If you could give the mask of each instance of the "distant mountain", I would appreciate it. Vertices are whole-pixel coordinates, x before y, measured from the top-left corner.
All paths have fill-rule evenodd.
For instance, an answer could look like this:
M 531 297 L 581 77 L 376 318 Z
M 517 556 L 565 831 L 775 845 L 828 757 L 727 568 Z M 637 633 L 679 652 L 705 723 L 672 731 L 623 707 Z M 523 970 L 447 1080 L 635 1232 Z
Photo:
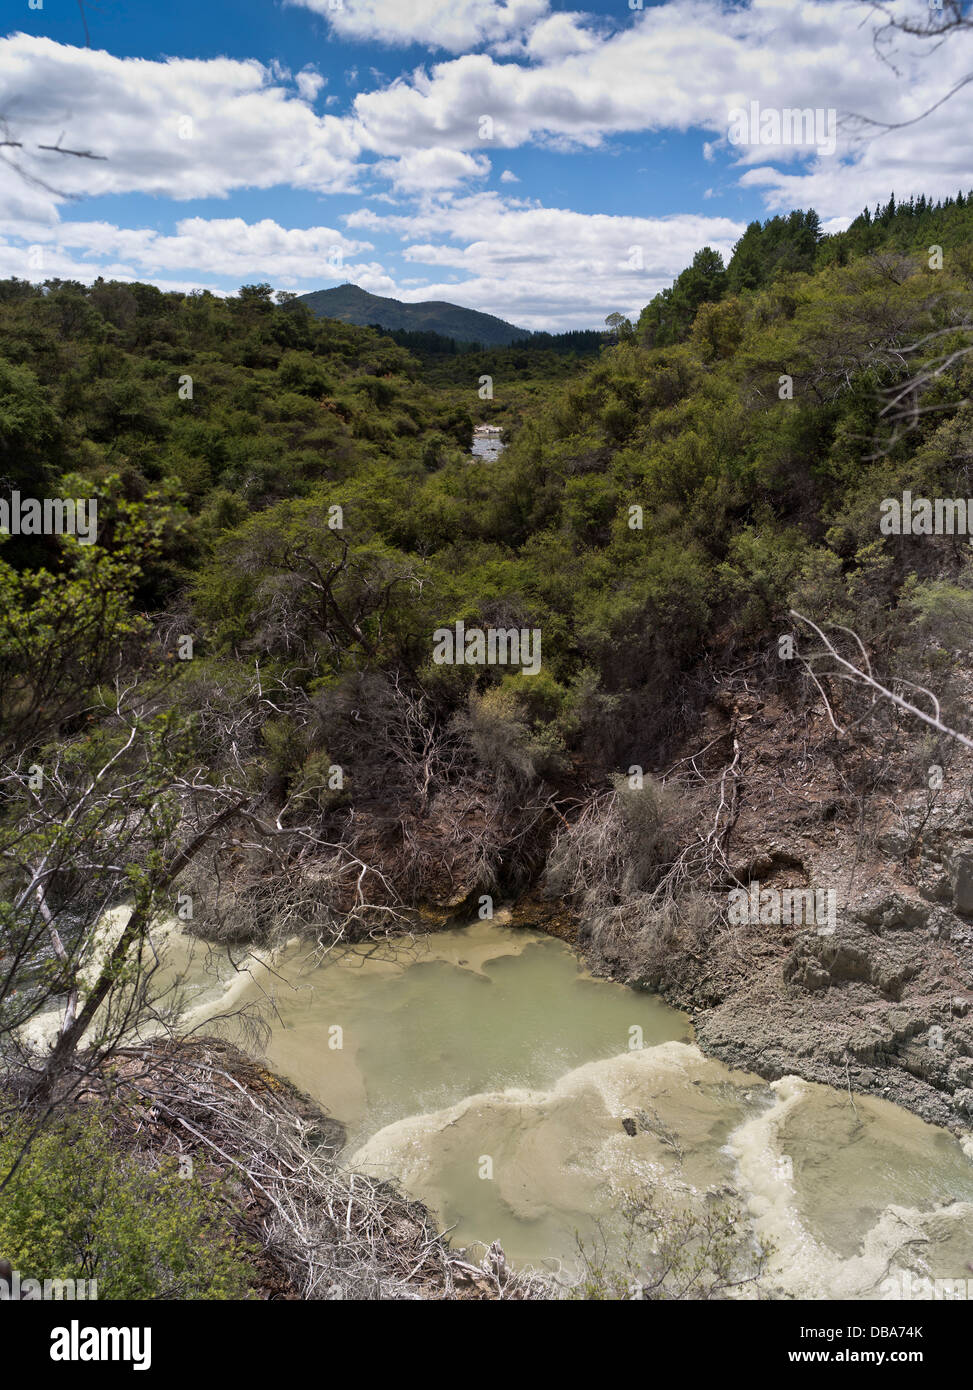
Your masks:
M 317 317 L 327 317 L 362 326 L 378 325 L 385 329 L 432 331 L 463 342 L 477 342 L 485 346 L 504 346 L 531 336 L 531 332 L 491 315 L 442 301 L 409 303 L 373 295 L 350 282 L 334 288 L 316 291 L 299 296 Z

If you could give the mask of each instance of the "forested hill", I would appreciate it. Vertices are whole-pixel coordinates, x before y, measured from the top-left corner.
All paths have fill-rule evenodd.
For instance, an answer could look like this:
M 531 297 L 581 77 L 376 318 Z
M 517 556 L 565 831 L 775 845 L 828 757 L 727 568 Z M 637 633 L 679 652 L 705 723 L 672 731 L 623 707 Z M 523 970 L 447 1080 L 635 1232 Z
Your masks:
M 948 243 L 954 251 L 973 244 L 973 194 L 960 194 L 935 203 L 924 196 L 897 203 L 893 194 L 886 205 L 863 211 L 844 232 L 823 237 L 817 212 L 797 210 L 762 222 L 752 221 L 735 247 L 728 263 L 712 248 L 703 247 L 671 286 L 658 293 L 644 309 L 637 323 L 641 340 L 659 346 L 686 340 L 700 305 L 764 287 L 781 275 L 812 272 L 830 265 L 843 265 L 865 254 L 892 251 L 928 255 L 936 245 Z
M 302 302 L 250 285 L 228 300 L 118 283 L 0 283 L 0 478 L 33 496 L 102 494 L 107 549 L 122 504 L 165 519 L 136 593 L 143 606 L 188 605 L 208 656 L 262 652 L 265 660 L 285 661 L 298 649 L 322 681 L 337 682 L 361 665 L 428 678 L 448 705 L 500 679 L 497 672 L 444 674 L 429 667 L 429 633 L 441 622 L 500 613 L 545 630 L 545 678 L 523 687 L 525 729 L 544 739 L 554 765 L 582 749 L 599 760 L 623 756 L 668 714 L 666 697 L 711 647 L 757 642 L 800 587 L 843 613 L 854 589 L 857 618 L 899 602 L 912 569 L 956 568 L 956 545 L 936 540 L 913 556 L 908 538 L 882 538 L 877 529 L 877 501 L 906 483 L 953 495 L 970 366 L 962 355 L 925 388 L 936 407 L 889 440 L 883 432 L 881 391 L 902 378 L 904 349 L 931 334 L 971 322 L 969 202 L 887 208 L 822 243 L 810 213 L 749 228 L 727 270 L 680 276 L 662 303 L 679 311 L 659 332 L 658 297 L 595 363 L 561 359 L 556 375 L 530 381 L 530 395 L 517 396 L 515 359 L 493 362 L 495 402 L 530 401 L 508 424 L 512 443 L 490 467 L 472 465 L 467 454 L 472 426 L 488 406 L 478 397 L 479 360 L 436 385 L 412 355 L 372 330 L 313 317 Z M 326 503 L 345 507 L 344 538 L 361 565 L 360 613 L 344 635 L 298 604 L 283 630 L 263 624 L 260 605 L 280 561 L 276 538 L 288 537 L 310 553 L 337 541 L 316 519 Z M 3 556 L 16 567 L 76 560 L 57 538 L 7 540 Z M 378 572 L 398 576 L 379 619 L 369 597 Z M 943 248 L 943 269 L 930 269 L 926 245 L 933 230 Z M 775 266 L 747 289 L 741 265 Z M 900 627 L 883 617 L 879 638 L 888 647 Z M 950 336 L 930 341 L 928 353 L 946 353 L 955 343 Z M 644 508 L 643 530 L 628 526 L 631 505 Z M 793 396 L 778 395 L 786 373 Z
M 201 541 L 280 499 L 307 495 L 315 487 L 366 474 L 370 465 L 383 457 L 404 474 L 432 469 L 469 446 L 472 404 L 424 387 L 415 358 L 373 330 L 315 318 L 291 296 L 274 296 L 267 285 L 246 286 L 234 298 L 166 293 L 142 284 L 49 282 L 44 290 L 15 280 L 0 282 L 0 478 L 23 492 L 43 496 L 63 491 L 65 475 L 83 475 L 88 485 L 104 487 L 137 503 L 149 497 L 191 522 L 169 554 L 169 564 L 179 563 L 183 584 Z M 4 554 L 24 553 L 27 541 L 8 541 Z M 31 547 L 51 553 L 54 543 L 46 540 Z
M 495 316 L 443 301 L 406 302 L 374 295 L 350 283 L 328 289 L 311 292 L 298 297 L 316 316 L 333 318 L 362 326 L 377 325 L 384 329 L 427 331 L 465 343 L 473 343 L 485 346 L 504 346 L 531 336 L 530 330 L 519 328 Z
M 609 335 L 603 330 L 569 330 L 558 334 L 537 331 L 512 343 L 509 348 L 514 354 L 529 348 L 532 354 L 543 351 L 555 353 L 561 356 L 596 356 Z M 475 342 L 465 342 L 428 330 L 383 329 L 385 333 L 401 346 L 421 357 L 432 360 L 462 355 L 479 350 L 482 346 Z M 381 329 L 379 324 L 368 325 Z
M 537 889 L 577 912 L 583 944 L 608 971 L 710 1007 L 767 962 L 738 956 L 721 907 L 728 884 L 781 850 L 785 865 L 846 851 L 849 873 L 884 828 L 884 796 L 917 789 L 950 759 L 941 739 L 807 648 L 801 613 L 899 691 L 935 691 L 935 718 L 968 736 L 973 597 L 970 535 L 881 525 L 890 498 L 968 499 L 973 385 L 973 266 L 966 203 L 878 216 L 825 243 L 807 212 L 749 229 L 738 253 L 760 282 L 748 287 L 711 255 L 592 359 L 514 348 L 459 355 L 433 370 L 378 332 L 312 316 L 305 304 L 256 284 L 227 299 L 121 283 L 0 282 L 0 498 L 95 499 L 97 543 L 55 534 L 0 539 L 0 735 L 7 767 L 1 823 L 12 882 L 27 846 L 58 844 L 72 919 L 137 894 L 136 930 L 190 893 L 195 930 L 239 940 L 283 941 L 300 932 L 323 944 L 382 935 L 425 907 L 446 915 Z M 809 1032 L 775 1033 L 780 1068 L 808 1073 L 806 1040 L 824 1025 L 811 996 L 836 960 L 793 959 L 783 936 L 772 944 L 778 1018 L 789 1017 L 796 971 Z M 441 633 L 527 633 L 532 658 L 444 660 Z M 761 1064 L 765 995 L 737 1017 L 727 1057 L 748 1070 Z M 471 428 L 491 408 L 506 428 L 506 449 L 489 463 L 469 455 Z M 895 1000 L 914 963 L 905 958 L 869 963 Z M 938 955 L 929 965 L 947 1002 L 958 988 Z M 32 904 L 31 940 L 47 951 L 48 923 Z M 864 928 L 843 960 L 871 961 Z M 897 1095 L 914 1095 L 914 1063 Z M 494 394 L 480 395 L 485 357 Z
M 528 398 L 498 358 L 495 399 L 530 402 L 506 419 L 511 444 L 494 464 L 470 461 L 470 430 L 483 411 L 475 354 L 469 376 L 435 386 L 414 357 L 374 331 L 313 317 L 302 303 L 255 285 L 226 300 L 119 283 L 0 284 L 0 477 L 26 494 L 101 498 L 99 544 L 89 552 L 53 536 L 4 542 L 5 642 L 22 642 L 15 617 L 39 567 L 90 586 L 101 555 L 110 561 L 137 521 L 146 531 L 141 557 L 111 600 L 118 611 L 173 613 L 196 635 L 196 669 L 220 684 L 237 663 L 281 670 L 297 663 L 303 687 L 337 695 L 364 672 L 417 685 L 442 719 L 487 699 L 496 734 L 477 743 L 488 765 L 509 739 L 523 776 L 541 779 L 650 759 L 679 723 L 676 689 L 698 689 L 711 662 L 770 647 L 791 605 L 855 624 L 886 658 L 920 661 L 917 635 L 937 614 L 933 584 L 968 585 L 964 538 L 885 536 L 878 530 L 879 501 L 908 487 L 918 496 L 965 496 L 971 360 L 962 354 L 910 396 L 915 415 L 890 430 L 882 394 L 905 374 L 962 346 L 972 317 L 968 204 L 880 213 L 827 243 L 823 265 L 819 237 L 805 269 L 780 264 L 781 219 L 750 229 L 741 244 L 778 267 L 759 287 L 734 289 L 734 262 L 708 298 L 678 279 L 667 303 L 693 312 L 677 343 L 661 342 L 654 306 L 598 358 L 532 381 Z M 431 632 L 458 619 L 543 630 L 543 674 L 432 665 Z M 336 757 L 350 733 L 340 721 L 311 726 L 277 759 L 282 780 L 298 779 L 319 744 Z M 332 557 L 338 565 L 330 599 L 320 603 L 313 574 Z M 815 233 L 808 213 L 782 220 L 799 247 Z M 908 250 L 869 249 L 876 222 Z M 925 244 L 931 224 L 943 249 L 942 268 L 931 268 Z M 369 696 L 361 696 L 355 739 L 369 729 Z M 343 529 L 329 528 L 332 507 L 342 508 Z

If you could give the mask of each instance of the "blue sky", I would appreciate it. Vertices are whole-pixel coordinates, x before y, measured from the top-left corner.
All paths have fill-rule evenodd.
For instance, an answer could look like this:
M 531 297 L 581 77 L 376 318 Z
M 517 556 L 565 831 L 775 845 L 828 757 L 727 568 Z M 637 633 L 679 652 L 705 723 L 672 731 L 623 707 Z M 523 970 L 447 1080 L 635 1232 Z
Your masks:
M 972 182 L 961 131 L 973 113 L 973 87 L 917 125 L 879 135 L 848 123 L 852 112 L 896 122 L 925 110 L 973 67 L 970 40 L 961 36 L 935 54 L 899 45 L 894 64 L 880 61 L 873 47 L 874 10 L 845 0 L 659 0 L 640 9 L 603 0 L 576 9 L 553 0 L 194 0 L 135 5 L 128 0 L 86 0 L 89 47 L 77 0 L 45 0 L 40 10 L 18 0 L 0 40 L 0 118 L 13 145 L 0 152 L 0 276 L 141 279 L 182 290 L 204 287 L 223 294 L 255 279 L 300 292 L 350 280 L 375 293 L 410 299 L 448 298 L 534 328 L 597 326 L 614 309 L 633 314 L 707 243 L 727 254 L 749 220 L 794 207 L 816 206 L 827 228 L 841 227 L 867 203 L 922 192 L 940 197 Z M 730 116 L 754 102 L 764 114 L 798 108 L 820 112 L 819 127 L 836 130 L 832 149 L 808 133 L 766 132 L 764 143 L 739 143 Z M 58 143 L 105 156 L 94 162 L 36 148 Z M 902 8 L 925 14 L 924 0 L 893 0 Z

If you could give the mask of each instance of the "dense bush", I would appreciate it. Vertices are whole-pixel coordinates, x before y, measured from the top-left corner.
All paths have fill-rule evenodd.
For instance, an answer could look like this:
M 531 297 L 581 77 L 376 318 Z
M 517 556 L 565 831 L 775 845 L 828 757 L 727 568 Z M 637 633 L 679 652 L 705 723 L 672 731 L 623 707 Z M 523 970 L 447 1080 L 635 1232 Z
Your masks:
M 97 1280 L 98 1299 L 234 1299 L 247 1297 L 251 1277 L 250 1254 L 230 1229 L 226 1213 L 227 1195 L 217 1186 L 204 1184 L 198 1176 L 181 1175 L 177 1161 L 168 1159 L 149 1169 L 127 1154 L 115 1150 L 94 1115 L 63 1115 L 36 1137 L 0 1195 L 0 1253 L 23 1278 Z M 0 1172 L 6 1174 L 27 1137 L 27 1124 L 12 1123 L 0 1137 Z

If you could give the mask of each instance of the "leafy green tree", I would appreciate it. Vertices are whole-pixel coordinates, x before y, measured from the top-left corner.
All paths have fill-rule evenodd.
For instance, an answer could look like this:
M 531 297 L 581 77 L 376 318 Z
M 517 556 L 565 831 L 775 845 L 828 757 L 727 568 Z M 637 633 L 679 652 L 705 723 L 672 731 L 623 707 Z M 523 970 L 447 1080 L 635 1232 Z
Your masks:
M 692 265 L 678 275 L 670 289 L 665 289 L 647 305 L 639 319 L 637 330 L 640 341 L 651 346 L 665 346 L 684 341 L 690 330 L 697 312 L 702 304 L 718 301 L 723 295 L 726 284 L 726 272 L 721 254 L 705 246 L 694 257 Z
M 611 339 L 616 342 L 631 339 L 634 332 L 632 324 L 626 316 L 618 312 L 613 312 L 606 317 L 605 322 Z
M 810 272 L 814 268 L 818 245 L 821 238 L 820 219 L 815 211 L 793 211 L 786 216 L 776 216 L 762 224 L 758 221 L 752 221 L 735 247 L 727 270 L 726 285 L 730 293 L 758 289 L 771 282 L 778 273 Z

